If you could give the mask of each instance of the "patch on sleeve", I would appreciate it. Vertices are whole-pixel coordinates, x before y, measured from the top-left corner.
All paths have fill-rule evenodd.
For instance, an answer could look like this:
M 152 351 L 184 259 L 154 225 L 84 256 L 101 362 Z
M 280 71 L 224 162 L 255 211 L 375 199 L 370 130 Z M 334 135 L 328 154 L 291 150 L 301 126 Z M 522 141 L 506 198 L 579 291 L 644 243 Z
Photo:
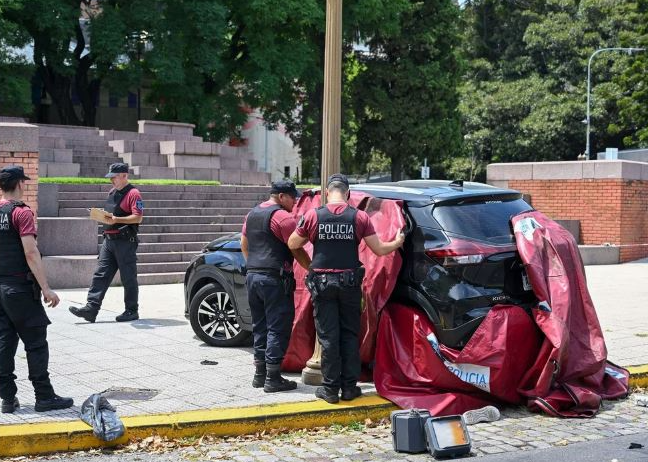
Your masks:
M 137 210 L 142 211 L 144 207 L 143 200 L 140 198 L 136 200 L 136 206 Z
M 302 228 L 304 224 L 305 220 L 304 214 L 303 216 L 302 214 L 297 224 L 297 227 Z

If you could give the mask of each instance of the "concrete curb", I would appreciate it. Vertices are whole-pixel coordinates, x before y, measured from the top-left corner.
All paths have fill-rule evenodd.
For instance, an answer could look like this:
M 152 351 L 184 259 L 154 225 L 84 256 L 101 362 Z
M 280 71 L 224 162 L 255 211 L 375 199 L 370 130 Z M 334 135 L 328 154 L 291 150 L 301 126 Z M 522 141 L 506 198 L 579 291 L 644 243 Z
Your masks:
M 174 438 L 211 434 L 217 436 L 231 436 L 248 434 L 280 428 L 292 429 L 309 428 L 334 424 L 347 424 L 368 419 L 378 419 L 388 416 L 391 411 L 398 409 L 394 404 L 376 395 L 367 395 L 348 403 L 342 402 L 332 405 L 320 400 L 307 402 L 224 409 L 203 410 L 167 414 L 124 417 L 122 420 L 128 431 L 123 437 L 110 443 L 101 441 L 94 436 L 90 427 L 80 420 L 59 422 L 0 426 L 0 457 L 32 455 L 54 452 L 80 450 L 126 444 L 130 438 L 144 438 L 153 434 Z
M 332 405 L 320 400 L 315 401 L 224 409 L 203 410 L 166 414 L 125 417 L 121 419 L 128 430 L 123 437 L 110 443 L 99 440 L 94 436 L 90 427 L 80 420 L 61 422 L 8 425 L 0 425 L 0 457 L 34 455 L 54 452 L 82 450 L 126 444 L 131 438 L 144 438 L 154 434 L 170 438 L 197 437 L 207 434 L 218 436 L 234 436 L 278 429 L 298 429 L 356 422 L 369 418 L 374 420 L 387 417 L 392 410 L 399 409 L 392 403 L 372 393 L 350 402 L 342 402 Z M 631 387 L 648 387 L 648 364 L 628 367 Z

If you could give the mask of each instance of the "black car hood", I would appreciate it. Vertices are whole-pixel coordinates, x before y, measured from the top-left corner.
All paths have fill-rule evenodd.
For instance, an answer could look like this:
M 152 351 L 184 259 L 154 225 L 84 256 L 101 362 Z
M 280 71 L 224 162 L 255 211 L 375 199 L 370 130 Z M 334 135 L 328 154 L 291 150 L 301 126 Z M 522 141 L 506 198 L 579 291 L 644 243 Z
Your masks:
M 206 245 L 203 249 L 205 251 L 216 251 L 216 250 L 237 252 L 241 250 L 240 240 L 241 236 L 241 232 L 224 236 L 212 241 Z

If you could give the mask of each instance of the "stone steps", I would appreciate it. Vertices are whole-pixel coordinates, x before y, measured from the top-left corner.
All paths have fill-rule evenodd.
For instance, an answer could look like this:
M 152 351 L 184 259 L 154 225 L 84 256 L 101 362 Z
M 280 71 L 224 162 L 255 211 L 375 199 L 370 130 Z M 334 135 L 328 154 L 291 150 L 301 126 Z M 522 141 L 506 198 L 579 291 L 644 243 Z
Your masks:
M 175 224 L 144 224 L 139 227 L 141 233 L 179 233 L 183 232 L 202 233 L 209 233 L 224 232 L 231 233 L 241 231 L 241 225 L 237 223 L 235 224 L 216 224 L 212 223 L 198 224 Z
M 250 200 L 239 200 L 227 199 L 223 200 L 219 199 L 211 200 L 196 200 L 184 199 L 180 200 L 166 199 L 162 200 L 158 199 L 149 199 L 144 196 L 144 204 L 147 209 L 167 208 L 181 208 L 185 209 L 200 208 L 200 209 L 209 207 L 214 208 L 245 208 L 250 209 L 256 205 L 256 201 Z M 95 207 L 103 205 L 104 201 L 90 200 L 59 200 L 59 206 L 62 208 L 84 208 Z
M 166 233 L 162 234 L 154 233 L 139 233 L 138 236 L 140 243 L 159 243 L 182 242 L 197 242 L 205 244 L 217 238 L 233 233 L 231 232 L 180 232 L 176 233 Z M 102 242 L 103 238 L 100 234 L 98 237 L 98 243 Z
M 184 280 L 185 271 L 180 272 L 160 273 L 141 274 L 140 276 L 138 273 L 138 283 L 142 285 L 169 284 L 182 283 Z
M 194 251 L 184 252 L 173 252 L 144 252 L 138 253 L 137 259 L 138 263 L 149 263 L 172 262 L 183 262 L 187 263 L 198 253 Z
M 192 208 L 188 209 L 184 208 L 153 208 L 147 207 L 145 202 L 145 217 L 149 216 L 148 213 L 152 216 L 165 216 L 161 214 L 167 213 L 171 215 L 184 216 L 217 216 L 221 215 L 232 216 L 244 216 L 249 212 L 250 208 L 234 208 L 224 209 L 216 207 L 204 208 Z M 59 216 L 66 217 L 87 217 L 88 213 L 87 208 L 59 208 Z
M 178 200 L 238 200 L 251 201 L 255 203 L 263 201 L 267 199 L 267 194 L 252 193 L 208 192 L 179 192 L 174 194 L 174 198 Z M 102 204 L 106 198 L 107 192 L 69 192 L 59 192 L 59 200 L 92 200 Z M 168 198 L 169 195 L 163 192 L 151 191 L 153 192 L 142 192 L 145 197 L 147 203 L 152 200 Z
M 188 266 L 188 262 L 168 262 L 146 263 L 140 263 L 138 260 L 137 267 L 138 275 L 142 274 L 161 273 L 172 273 L 181 272 L 184 274 Z

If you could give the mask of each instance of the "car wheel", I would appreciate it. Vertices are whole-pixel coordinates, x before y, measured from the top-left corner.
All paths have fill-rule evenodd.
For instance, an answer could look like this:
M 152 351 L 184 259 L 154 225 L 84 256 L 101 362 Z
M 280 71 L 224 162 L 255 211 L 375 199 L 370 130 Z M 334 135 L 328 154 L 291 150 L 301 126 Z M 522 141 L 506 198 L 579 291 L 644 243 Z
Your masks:
M 237 310 L 232 300 L 232 295 L 219 284 L 215 283 L 210 283 L 200 289 L 194 296 L 191 301 L 189 313 L 190 323 L 195 334 L 203 341 L 212 346 L 237 346 L 248 342 L 252 332 L 242 330 Z

